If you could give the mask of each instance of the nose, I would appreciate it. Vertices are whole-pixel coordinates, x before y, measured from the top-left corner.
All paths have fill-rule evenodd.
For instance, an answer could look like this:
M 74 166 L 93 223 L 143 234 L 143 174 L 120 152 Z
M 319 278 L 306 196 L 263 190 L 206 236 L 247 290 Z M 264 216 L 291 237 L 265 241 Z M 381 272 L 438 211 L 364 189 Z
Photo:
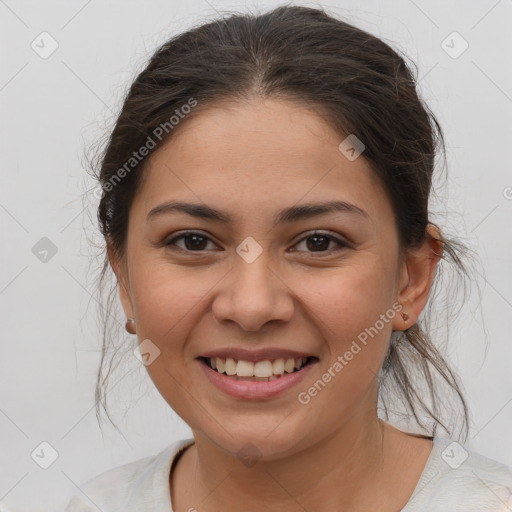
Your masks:
M 292 318 L 294 311 L 294 304 L 293 293 L 279 274 L 270 263 L 264 252 L 256 260 L 250 263 L 239 257 L 235 261 L 234 266 L 220 283 L 220 288 L 212 305 L 212 309 L 214 316 L 219 323 L 234 322 L 245 331 L 259 331 L 264 325 L 273 321 L 280 321 L 287 322 Z

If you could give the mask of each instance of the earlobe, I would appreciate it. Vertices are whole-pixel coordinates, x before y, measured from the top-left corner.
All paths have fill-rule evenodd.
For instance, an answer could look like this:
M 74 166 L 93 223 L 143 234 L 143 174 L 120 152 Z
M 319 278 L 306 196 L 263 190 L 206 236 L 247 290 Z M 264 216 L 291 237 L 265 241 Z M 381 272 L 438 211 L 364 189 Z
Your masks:
M 400 315 L 396 315 L 393 324 L 393 330 L 406 330 L 416 323 L 428 299 L 430 290 L 434 279 L 436 266 L 442 255 L 443 246 L 437 226 L 429 225 L 427 229 L 427 238 L 421 247 L 409 251 L 405 261 L 402 273 L 400 290 L 397 300 L 401 305 Z

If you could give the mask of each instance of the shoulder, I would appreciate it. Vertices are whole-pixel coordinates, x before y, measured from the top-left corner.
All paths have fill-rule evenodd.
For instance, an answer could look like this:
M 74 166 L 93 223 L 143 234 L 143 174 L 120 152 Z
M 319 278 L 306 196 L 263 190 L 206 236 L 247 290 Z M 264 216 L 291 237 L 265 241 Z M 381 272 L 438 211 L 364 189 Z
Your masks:
M 486 457 L 454 441 L 443 438 L 435 437 L 432 451 L 420 480 L 412 497 L 402 512 L 414 512 L 422 510 L 433 512 L 450 510 L 450 512 L 491 512 L 507 511 L 512 503 L 512 468 L 506 465 Z
M 139 511 L 164 510 L 161 505 L 168 504 L 168 512 L 172 512 L 168 479 L 171 465 L 176 455 L 186 447 L 194 442 L 193 438 L 178 441 L 172 444 L 157 454 L 134 461 L 108 470 L 83 483 L 72 497 L 63 512 L 90 512 Z

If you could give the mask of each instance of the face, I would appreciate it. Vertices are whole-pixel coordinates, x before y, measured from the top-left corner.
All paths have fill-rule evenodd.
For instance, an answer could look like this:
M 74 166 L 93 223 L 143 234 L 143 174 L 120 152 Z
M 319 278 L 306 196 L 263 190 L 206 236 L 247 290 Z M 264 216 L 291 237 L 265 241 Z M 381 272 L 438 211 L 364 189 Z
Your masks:
M 351 161 L 337 148 L 344 137 L 332 130 L 321 117 L 302 105 L 288 101 L 255 100 L 248 103 L 217 105 L 186 121 L 172 139 L 152 155 L 144 181 L 130 209 L 125 258 L 121 261 L 111 260 L 119 280 L 121 297 L 126 315 L 135 318 L 138 338 L 159 355 L 146 367 L 151 378 L 166 401 L 198 435 L 235 454 L 249 441 L 268 459 L 283 457 L 376 415 L 377 376 L 386 353 L 392 329 L 404 329 L 395 307 L 409 276 L 400 262 L 398 238 L 391 203 L 363 154 Z M 202 356 L 221 349 L 232 354 L 235 349 L 246 349 L 250 355 L 264 349 L 311 356 L 301 378 L 275 395 L 241 398 L 220 388 L 210 380 Z M 330 203 L 343 202 L 346 206 L 326 211 L 298 207 Z M 177 209 L 157 208 L 172 201 L 204 207 Z M 261 357 L 275 364 L 275 357 Z M 255 383 L 245 382 L 245 390 Z

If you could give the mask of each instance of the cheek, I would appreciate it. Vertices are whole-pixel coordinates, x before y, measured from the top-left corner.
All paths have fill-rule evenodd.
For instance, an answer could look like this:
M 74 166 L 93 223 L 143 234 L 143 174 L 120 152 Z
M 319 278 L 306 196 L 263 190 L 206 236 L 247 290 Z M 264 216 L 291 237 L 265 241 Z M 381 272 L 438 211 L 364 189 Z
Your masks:
M 209 281 L 206 273 L 204 277 L 190 269 L 185 270 L 168 264 L 160 264 L 152 262 L 154 264 L 138 267 L 148 269 L 142 272 L 134 272 L 131 280 L 133 284 L 136 314 L 138 319 L 137 324 L 137 335 L 140 341 L 148 339 L 158 347 L 159 354 L 146 368 L 149 376 L 162 396 L 179 415 L 189 418 L 190 414 L 190 393 L 194 394 L 189 378 L 189 365 L 196 363 L 185 356 L 185 352 L 189 347 L 187 342 L 199 322 L 198 315 L 203 311 L 201 303 L 208 295 L 208 291 L 215 284 L 215 280 Z
M 358 264 L 353 266 L 337 270 L 322 277 L 317 276 L 304 279 L 301 287 L 303 291 L 303 302 L 315 317 L 321 320 L 320 325 L 324 325 L 327 339 L 340 335 L 340 341 L 351 341 L 346 338 L 356 335 L 368 327 L 374 325 L 381 315 L 391 308 L 393 299 L 392 293 L 393 287 L 392 276 L 380 271 L 377 265 Z
M 322 365 L 322 379 L 326 382 L 330 382 L 322 399 L 326 404 L 330 400 L 339 405 L 339 410 L 349 410 L 356 406 L 376 383 L 376 379 L 388 349 L 388 344 L 392 329 L 392 319 L 396 313 L 392 306 L 393 298 L 390 292 L 393 288 L 390 274 L 382 273 L 374 261 L 374 265 L 360 265 L 341 270 L 334 276 L 322 280 L 318 279 L 304 284 L 304 292 L 309 293 L 307 303 L 317 327 L 321 331 L 317 334 L 324 339 L 323 349 L 326 356 Z
M 387 352 L 392 328 L 392 319 L 395 313 L 390 302 L 389 291 L 377 289 L 380 285 L 385 288 L 383 281 L 370 281 L 369 276 L 358 273 L 344 279 L 334 280 L 326 280 L 324 288 L 321 282 L 316 281 L 315 295 L 310 295 L 309 305 L 318 331 L 317 335 L 324 339 L 322 350 L 326 357 L 321 361 L 320 378 L 318 375 L 304 387 L 302 398 L 310 401 L 323 409 L 322 416 L 327 425 L 348 416 L 363 403 L 370 408 L 377 394 L 378 386 L 377 378 Z M 322 405 L 335 404 L 335 406 L 322 408 Z M 317 294 L 322 295 L 322 300 L 318 300 Z
M 381 313 L 390 307 L 392 278 L 373 256 L 369 253 L 357 261 L 340 267 L 314 272 L 285 272 L 283 279 L 289 286 L 297 300 L 296 315 L 301 316 L 301 308 L 306 317 L 301 320 L 316 324 L 316 329 L 322 329 L 325 340 L 339 339 L 339 343 L 350 343 L 352 337 L 375 323 Z M 205 315 L 206 302 L 213 300 L 211 293 L 224 274 L 205 267 L 186 268 L 163 262 L 141 261 L 135 263 L 130 273 L 139 336 L 157 340 L 171 348 L 173 339 L 183 340 L 198 321 L 197 315 Z
M 208 293 L 218 280 L 210 272 L 197 269 L 182 269 L 171 264 L 153 263 L 138 266 L 147 270 L 133 272 L 131 277 L 136 314 L 138 319 L 137 334 L 141 340 L 148 338 L 158 345 L 163 355 L 181 349 L 182 344 L 197 322 L 197 314 L 202 308 L 201 302 L 207 299 Z

